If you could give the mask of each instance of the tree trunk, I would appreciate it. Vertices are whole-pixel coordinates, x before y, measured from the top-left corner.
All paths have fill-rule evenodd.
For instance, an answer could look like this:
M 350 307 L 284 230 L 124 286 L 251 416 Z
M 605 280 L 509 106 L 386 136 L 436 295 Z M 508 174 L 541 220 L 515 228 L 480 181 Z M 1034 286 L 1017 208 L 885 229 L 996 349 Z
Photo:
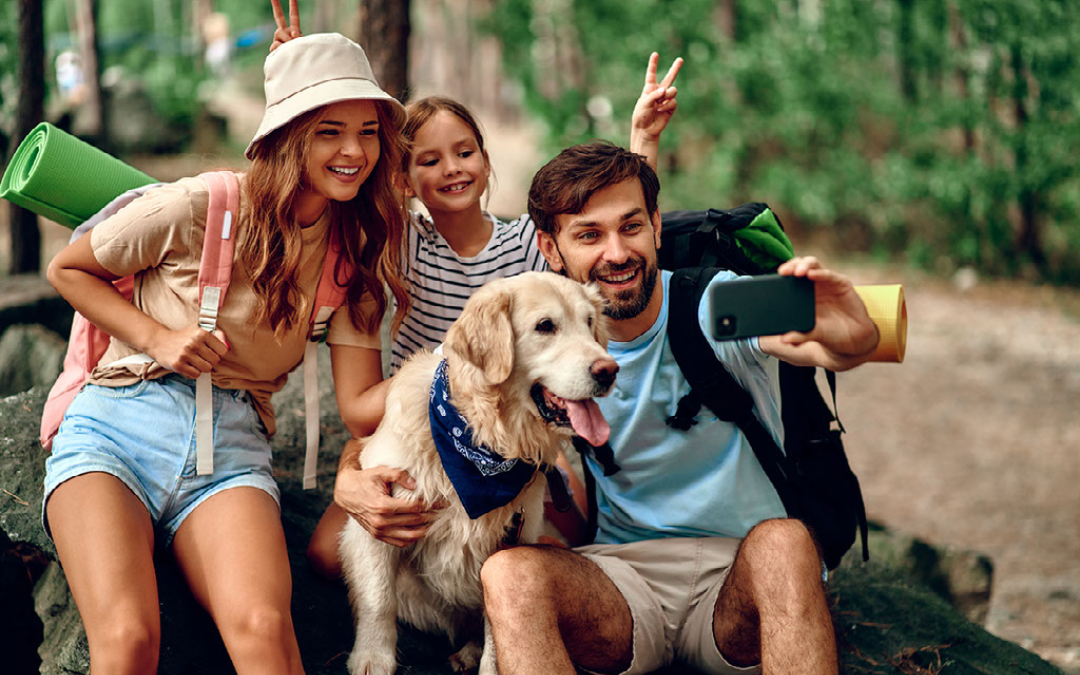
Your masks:
M 897 40 L 899 76 L 901 92 L 905 100 L 910 104 L 917 103 L 918 95 L 915 75 L 914 54 L 914 0 L 899 0 L 899 10 Z
M 193 57 L 197 70 L 206 67 L 206 49 L 208 40 L 206 32 L 209 26 L 209 20 L 214 11 L 214 5 L 213 0 L 193 0 L 189 3 L 191 14 L 190 26 L 192 38 Z
M 720 0 L 716 6 L 716 21 L 720 30 L 722 35 L 731 43 L 736 43 L 738 38 L 737 27 L 737 13 L 736 0 Z
M 1046 258 L 1041 246 L 1038 219 L 1038 206 L 1039 196 L 1031 184 L 1029 173 L 1030 161 L 1027 134 L 1029 116 L 1026 102 L 1028 91 L 1027 73 L 1024 67 L 1020 45 L 1015 41 L 1010 50 L 1010 58 L 1013 75 L 1013 100 L 1016 122 L 1015 153 L 1015 169 L 1020 185 L 1018 197 L 1021 219 L 1021 227 L 1019 235 L 1019 249 L 1024 252 L 1040 271 L 1045 271 Z
M 18 90 L 15 126 L 9 155 L 13 153 L 16 147 L 43 118 L 45 74 L 43 11 L 41 0 L 17 0 L 18 43 L 19 57 L 17 72 Z M 39 272 L 40 268 L 40 234 L 36 214 L 9 203 L 11 234 L 11 254 L 9 268 L 11 274 Z
M 948 7 L 952 37 L 952 47 L 963 63 L 956 66 L 955 76 L 960 98 L 967 105 L 970 99 L 970 75 L 967 63 L 968 51 L 968 43 L 962 17 L 955 2 L 950 2 Z M 963 124 L 965 149 L 969 155 L 974 153 L 976 145 L 975 132 L 970 118 L 965 114 Z
M 404 103 L 408 96 L 408 45 L 411 28 L 409 9 L 411 4 L 409 0 L 364 0 L 361 6 L 360 31 L 361 41 L 379 83 L 384 90 Z
M 99 147 L 108 148 L 108 132 L 107 115 L 100 77 L 99 43 L 97 30 L 98 0 L 75 0 L 77 42 L 87 96 L 81 105 L 82 110 L 81 115 L 85 134 Z

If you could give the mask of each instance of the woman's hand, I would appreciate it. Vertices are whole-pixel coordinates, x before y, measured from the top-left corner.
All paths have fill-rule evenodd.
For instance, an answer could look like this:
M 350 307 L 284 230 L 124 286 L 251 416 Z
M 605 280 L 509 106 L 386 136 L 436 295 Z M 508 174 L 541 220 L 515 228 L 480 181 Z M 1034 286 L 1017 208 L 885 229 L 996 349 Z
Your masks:
M 146 354 L 159 364 L 187 378 L 197 379 L 199 375 L 212 370 L 229 349 L 224 333 L 219 329 L 211 333 L 203 329 L 196 323 L 178 330 L 172 330 L 162 327 L 147 346 Z
M 277 26 L 273 38 L 273 42 L 270 48 L 271 52 L 283 44 L 295 38 L 302 37 L 297 0 L 290 0 L 289 17 L 286 19 L 280 0 L 271 0 L 274 18 Z
M 359 449 L 346 446 L 335 482 L 334 501 L 375 538 L 393 546 L 403 547 L 416 542 L 426 533 L 432 519 L 441 505 L 430 506 L 419 501 L 391 497 L 392 485 L 398 484 L 407 489 L 416 489 L 415 481 L 403 470 L 383 466 L 361 469 L 358 461 Z M 360 446 L 357 441 L 350 441 L 350 445 Z M 352 454 L 356 459 L 347 457 Z

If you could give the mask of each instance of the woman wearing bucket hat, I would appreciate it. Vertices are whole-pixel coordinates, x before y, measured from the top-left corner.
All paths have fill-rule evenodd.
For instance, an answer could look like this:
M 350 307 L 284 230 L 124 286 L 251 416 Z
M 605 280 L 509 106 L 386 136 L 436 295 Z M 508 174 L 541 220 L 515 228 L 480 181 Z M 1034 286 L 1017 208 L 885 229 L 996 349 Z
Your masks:
M 240 207 L 231 227 L 235 248 L 232 279 L 212 333 L 199 326 L 198 276 L 210 196 L 209 176 L 188 178 L 149 191 L 58 254 L 49 267 L 49 279 L 79 312 L 113 336 L 108 350 L 68 410 L 48 461 L 45 490 L 45 526 L 52 536 L 86 629 L 93 672 L 154 672 L 159 658 L 160 620 L 153 556 L 155 544 L 169 545 L 195 596 L 214 618 L 237 672 L 303 673 L 290 613 L 291 579 L 267 437 L 276 427 L 270 398 L 304 357 L 316 288 L 331 241 L 338 252 L 335 280 L 344 292 L 344 306 L 330 318 L 327 333 L 338 391 L 363 391 L 382 378 L 378 330 L 386 305 L 384 283 L 395 294 L 399 321 L 409 302 L 398 271 L 405 214 L 393 189 L 393 170 L 399 161 L 403 108 L 377 85 L 362 48 L 340 35 L 311 35 L 275 51 L 265 61 L 266 113 L 246 154 L 253 164 L 239 179 Z M 213 385 L 213 473 L 196 471 L 194 379 L 209 371 Z M 120 295 L 110 282 L 134 273 L 137 290 L 131 302 Z
M 399 184 L 407 196 L 417 196 L 430 215 L 410 212 L 411 225 L 404 240 L 406 265 L 403 270 L 409 283 L 413 305 L 391 344 L 393 368 L 418 349 L 436 347 L 472 292 L 489 280 L 548 267 L 535 242 L 535 230 L 527 214 L 508 223 L 482 210 L 481 202 L 492 170 L 479 123 L 465 105 L 443 96 L 430 96 L 410 103 L 404 133 L 407 142 Z M 349 443 L 342 454 L 334 499 L 313 534 L 308 550 L 309 564 L 330 579 L 339 576 L 341 571 L 338 548 L 339 535 L 350 514 L 379 539 L 402 547 L 424 535 L 431 511 L 428 504 L 390 497 L 390 482 L 403 482 L 407 488 L 411 479 L 404 472 L 384 466 L 359 470 L 357 443 Z M 660 136 L 676 109 L 676 88 L 672 86 L 682 66 L 682 58 L 676 59 L 663 79 L 657 79 L 658 53 L 650 55 L 643 88 L 632 117 L 630 146 L 656 164 Z M 339 409 L 348 428 L 358 437 L 372 433 L 382 413 L 381 386 L 351 398 L 353 405 L 339 398 Z M 277 26 L 271 51 L 300 37 L 298 0 L 290 0 L 287 18 L 280 0 L 271 0 Z M 577 526 L 572 515 L 547 514 L 564 535 Z M 584 495 L 584 487 L 572 472 L 567 473 L 576 494 Z

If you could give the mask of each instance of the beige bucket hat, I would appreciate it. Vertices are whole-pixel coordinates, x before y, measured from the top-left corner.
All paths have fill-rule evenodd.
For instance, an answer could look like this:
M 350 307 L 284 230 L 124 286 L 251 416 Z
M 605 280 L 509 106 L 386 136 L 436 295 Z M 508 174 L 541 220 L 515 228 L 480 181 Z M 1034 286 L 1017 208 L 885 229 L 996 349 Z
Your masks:
M 258 141 L 302 114 L 322 106 L 340 101 L 361 99 L 382 100 L 388 102 L 399 128 L 404 124 L 406 113 L 401 103 L 380 88 L 362 47 L 339 33 L 309 35 L 288 41 L 267 56 L 264 64 L 266 107 L 261 125 L 245 152 L 245 156 L 251 159 L 252 148 Z

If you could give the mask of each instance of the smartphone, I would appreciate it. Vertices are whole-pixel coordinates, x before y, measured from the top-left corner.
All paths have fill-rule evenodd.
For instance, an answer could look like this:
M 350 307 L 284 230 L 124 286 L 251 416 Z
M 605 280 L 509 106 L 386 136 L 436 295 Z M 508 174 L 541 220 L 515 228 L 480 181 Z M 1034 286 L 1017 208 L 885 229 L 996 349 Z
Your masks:
M 714 285 L 709 289 L 710 312 L 713 318 L 712 335 L 715 340 L 729 340 L 757 336 L 782 334 L 791 331 L 807 332 L 813 329 L 815 322 L 815 294 L 813 282 L 803 277 L 785 276 L 772 274 L 743 277 Z

